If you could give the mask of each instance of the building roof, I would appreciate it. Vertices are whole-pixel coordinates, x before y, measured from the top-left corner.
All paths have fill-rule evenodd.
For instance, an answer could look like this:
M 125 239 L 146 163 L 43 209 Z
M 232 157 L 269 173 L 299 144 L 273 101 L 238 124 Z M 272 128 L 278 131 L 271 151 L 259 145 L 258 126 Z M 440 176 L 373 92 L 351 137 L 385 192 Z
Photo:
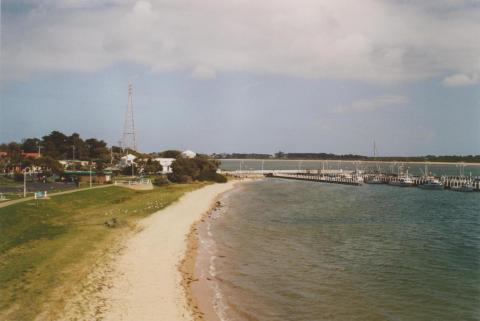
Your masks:
M 187 150 L 181 153 L 182 158 L 183 157 L 188 158 L 194 158 L 196 155 L 196 153 L 190 150 Z
M 25 157 L 32 158 L 39 158 L 40 156 L 41 155 L 37 152 L 24 152 L 21 154 Z
M 122 157 L 121 158 L 121 159 L 130 160 L 135 160 L 137 157 L 136 156 L 132 154 L 127 154 L 129 155 L 126 155 Z

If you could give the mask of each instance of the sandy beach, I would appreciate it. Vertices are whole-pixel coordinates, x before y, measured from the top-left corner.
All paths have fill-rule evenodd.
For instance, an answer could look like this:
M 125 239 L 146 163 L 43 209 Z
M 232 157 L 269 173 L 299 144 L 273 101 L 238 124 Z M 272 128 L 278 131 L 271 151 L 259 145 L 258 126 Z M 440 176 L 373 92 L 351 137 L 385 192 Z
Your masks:
M 216 198 L 220 194 L 233 188 L 235 182 L 210 185 L 190 193 L 181 198 L 178 202 L 142 220 L 141 225 L 142 230 L 127 241 L 124 249 L 114 262 L 112 268 L 113 286 L 104 291 L 107 308 L 103 316 L 103 320 L 114 321 L 138 321 L 163 320 L 174 321 L 193 320 L 193 315 L 187 304 L 184 288 L 182 286 L 182 276 L 179 270 L 179 265 L 185 255 L 187 247 L 187 236 L 191 230 L 191 226 L 209 210 Z

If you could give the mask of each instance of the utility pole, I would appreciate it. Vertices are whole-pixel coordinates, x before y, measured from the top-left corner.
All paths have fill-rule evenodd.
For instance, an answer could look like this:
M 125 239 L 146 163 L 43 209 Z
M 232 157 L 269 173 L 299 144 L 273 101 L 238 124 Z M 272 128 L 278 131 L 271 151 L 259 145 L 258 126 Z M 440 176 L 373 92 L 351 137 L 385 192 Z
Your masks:
M 26 169 L 24 169 L 24 174 L 23 172 L 24 176 L 24 181 L 23 196 L 25 199 L 26 195 Z
M 40 144 L 37 142 L 38 152 L 38 157 L 41 157 L 41 148 L 42 148 Z
M 27 191 L 26 186 L 26 180 L 27 168 L 30 172 L 30 168 L 29 167 L 25 167 L 23 171 L 24 177 L 23 195 L 25 198 L 26 196 Z
M 72 159 L 74 162 L 75 158 L 75 145 L 73 145 L 72 148 Z
M 90 164 L 90 169 L 89 176 L 90 176 L 89 178 L 90 188 L 92 188 L 92 164 Z

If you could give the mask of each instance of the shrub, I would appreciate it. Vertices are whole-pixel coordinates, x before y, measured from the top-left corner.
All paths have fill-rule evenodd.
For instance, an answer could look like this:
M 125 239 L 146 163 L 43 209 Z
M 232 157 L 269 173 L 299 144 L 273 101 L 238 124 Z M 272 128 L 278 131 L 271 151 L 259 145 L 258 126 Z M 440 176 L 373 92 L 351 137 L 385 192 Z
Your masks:
M 217 170 L 220 163 L 216 160 L 210 158 L 204 155 L 198 155 L 193 158 L 186 158 L 179 156 L 172 165 L 172 173 L 168 177 L 172 182 L 187 183 L 195 180 L 202 181 L 210 181 L 222 183 L 228 181 L 225 177 L 217 173 Z
M 171 174 L 168 175 L 168 179 L 172 182 L 179 183 L 189 183 L 193 181 L 192 177 L 187 175 L 171 173 Z
M 24 177 L 23 173 L 15 173 L 14 176 L 14 180 L 18 182 L 21 181 L 25 180 L 24 179 Z
M 153 180 L 153 185 L 159 186 L 166 185 L 170 183 L 169 179 L 166 176 L 162 175 L 157 177 Z
M 215 172 L 214 180 L 212 181 L 219 183 L 226 183 L 228 180 L 226 176 L 216 173 Z

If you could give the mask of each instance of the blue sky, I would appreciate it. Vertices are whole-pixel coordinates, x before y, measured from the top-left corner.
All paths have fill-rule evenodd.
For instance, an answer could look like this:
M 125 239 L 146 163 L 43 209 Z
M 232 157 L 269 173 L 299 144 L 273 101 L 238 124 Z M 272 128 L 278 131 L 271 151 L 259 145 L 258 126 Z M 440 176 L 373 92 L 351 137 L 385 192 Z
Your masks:
M 116 145 L 121 136 L 129 82 L 133 82 L 135 117 L 140 151 L 191 149 L 202 152 L 323 152 L 371 154 L 374 138 L 382 155 L 455 154 L 480 154 L 480 43 L 473 36 L 480 33 L 480 6 L 478 1 L 423 1 L 421 5 L 411 1 L 364 1 L 361 6 L 352 1 L 298 1 L 265 1 L 260 5 L 250 1 L 208 1 L 200 5 L 196 2 L 182 1 L 73 0 L 17 1 L 2 1 L 2 31 L 0 133 L 1 142 L 41 136 L 53 130 L 102 138 Z

